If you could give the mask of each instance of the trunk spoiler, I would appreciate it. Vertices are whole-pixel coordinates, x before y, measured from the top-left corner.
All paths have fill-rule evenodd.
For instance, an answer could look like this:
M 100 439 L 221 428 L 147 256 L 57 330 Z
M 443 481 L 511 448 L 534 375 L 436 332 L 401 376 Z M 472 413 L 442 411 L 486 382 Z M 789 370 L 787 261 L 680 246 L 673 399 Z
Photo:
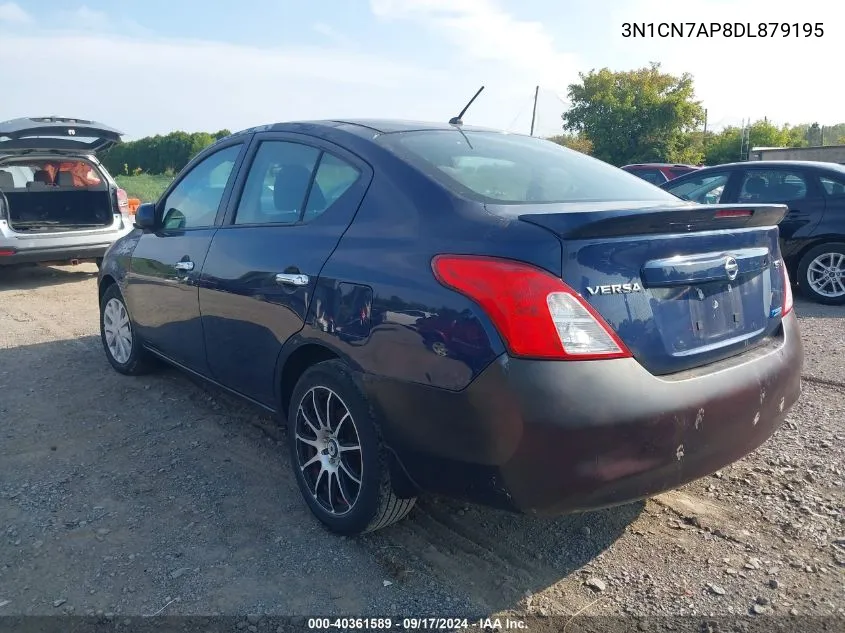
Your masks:
M 627 205 L 622 201 L 612 207 L 610 203 L 595 204 L 536 205 L 508 210 L 506 214 L 550 230 L 565 239 L 608 238 L 629 235 L 687 233 L 691 232 L 721 230 L 734 230 L 757 227 L 776 226 L 786 214 L 788 209 L 787 205 L 771 204 L 664 206 Z

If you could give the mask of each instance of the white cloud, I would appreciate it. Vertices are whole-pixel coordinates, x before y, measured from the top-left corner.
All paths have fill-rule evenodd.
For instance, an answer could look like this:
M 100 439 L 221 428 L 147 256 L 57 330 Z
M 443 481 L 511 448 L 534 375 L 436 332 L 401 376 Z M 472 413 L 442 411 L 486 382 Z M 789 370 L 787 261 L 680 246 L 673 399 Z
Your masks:
M 373 13 L 382 19 L 415 20 L 446 38 L 462 53 L 454 55 L 457 60 L 467 56 L 473 61 L 495 64 L 500 71 L 506 69 L 517 75 L 524 86 L 540 85 L 552 90 L 563 91 L 569 83 L 577 79 L 578 58 L 573 54 L 560 50 L 542 22 L 517 19 L 491 0 L 375 0 L 369 0 Z
M 328 24 L 322 22 L 318 22 L 311 26 L 315 32 L 323 36 L 333 44 L 345 47 L 351 47 L 355 44 L 352 39 L 339 32 L 336 28 Z
M 7 2 L 0 5 L 0 22 L 6 22 L 11 23 L 24 24 L 32 22 L 32 17 L 24 10 L 20 6 L 13 2 Z
M 424 93 L 447 79 L 438 72 L 365 54 L 318 48 L 269 49 L 203 41 L 177 41 L 95 34 L 87 35 L 46 32 L 33 35 L 0 34 L 0 84 L 10 87 L 0 101 L 0 120 L 50 113 L 96 119 L 119 128 L 132 137 L 178 129 L 195 130 L 237 129 L 281 120 L 376 116 L 432 116 L 431 103 L 425 103 Z M 54 51 L 73 51 L 74 60 L 88 60 L 59 72 Z

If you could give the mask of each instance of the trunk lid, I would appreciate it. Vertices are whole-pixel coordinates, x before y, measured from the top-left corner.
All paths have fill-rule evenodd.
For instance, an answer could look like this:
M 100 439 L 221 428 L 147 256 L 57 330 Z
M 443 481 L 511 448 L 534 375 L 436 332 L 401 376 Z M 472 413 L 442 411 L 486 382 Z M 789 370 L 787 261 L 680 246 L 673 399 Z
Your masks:
M 122 132 L 100 123 L 87 120 L 63 117 L 48 116 L 16 119 L 0 122 L 0 153 L 15 153 L 29 151 L 68 151 L 94 153 L 108 149 L 120 141 Z
M 645 368 L 659 376 L 704 365 L 742 352 L 765 341 L 779 330 L 784 293 L 777 225 L 788 209 L 782 205 L 697 205 L 679 202 L 656 206 L 645 203 L 586 203 L 519 207 L 516 217 L 556 233 L 563 245 L 562 279 L 582 296 L 602 316 Z M 499 211 L 513 216 L 514 209 Z

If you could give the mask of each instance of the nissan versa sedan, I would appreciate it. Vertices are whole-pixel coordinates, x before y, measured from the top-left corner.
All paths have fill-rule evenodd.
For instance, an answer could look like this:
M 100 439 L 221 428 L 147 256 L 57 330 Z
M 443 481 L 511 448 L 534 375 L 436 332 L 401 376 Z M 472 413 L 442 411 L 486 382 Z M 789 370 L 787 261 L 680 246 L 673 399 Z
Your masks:
M 408 515 L 418 494 L 427 491 L 525 513 L 556 514 L 627 503 L 698 479 L 748 454 L 773 434 L 799 396 L 803 351 L 776 228 L 787 208 L 777 205 L 708 206 L 685 202 L 615 167 L 543 140 L 455 124 L 361 120 L 284 123 L 246 130 L 221 140 L 195 157 L 157 202 L 138 207 L 135 229 L 109 249 L 98 279 L 102 342 L 108 361 L 121 374 L 141 374 L 164 360 L 241 396 L 285 419 L 292 469 L 306 504 L 331 531 L 352 535 L 384 527 Z

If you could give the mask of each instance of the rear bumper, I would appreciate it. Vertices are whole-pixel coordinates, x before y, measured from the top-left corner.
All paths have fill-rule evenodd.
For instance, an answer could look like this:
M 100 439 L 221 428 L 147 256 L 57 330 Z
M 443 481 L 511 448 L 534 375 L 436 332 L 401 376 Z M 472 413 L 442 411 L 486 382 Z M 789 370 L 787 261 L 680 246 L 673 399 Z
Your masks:
M 556 514 L 616 505 L 647 497 L 707 475 L 735 461 L 757 448 L 776 431 L 800 395 L 803 351 L 794 312 L 784 319 L 781 334 L 765 345 L 728 360 L 667 377 L 654 377 L 633 359 L 578 362 L 527 361 L 501 357 L 462 393 L 372 379 L 365 386 L 384 417 L 384 434 L 411 480 L 420 488 L 504 508 L 540 514 Z
M 112 243 L 109 243 L 76 247 L 58 247 L 52 248 L 30 249 L 15 252 L 11 255 L 0 255 L 0 266 L 8 266 L 31 263 L 50 262 L 69 262 L 73 260 L 84 260 L 101 258 Z
M 91 259 L 101 258 L 115 241 L 132 230 L 132 224 L 124 217 L 115 216 L 115 220 L 112 225 L 101 230 L 37 234 L 30 235 L 13 231 L 5 220 L 0 219 L 0 266 L 9 266 L 23 264 Z

